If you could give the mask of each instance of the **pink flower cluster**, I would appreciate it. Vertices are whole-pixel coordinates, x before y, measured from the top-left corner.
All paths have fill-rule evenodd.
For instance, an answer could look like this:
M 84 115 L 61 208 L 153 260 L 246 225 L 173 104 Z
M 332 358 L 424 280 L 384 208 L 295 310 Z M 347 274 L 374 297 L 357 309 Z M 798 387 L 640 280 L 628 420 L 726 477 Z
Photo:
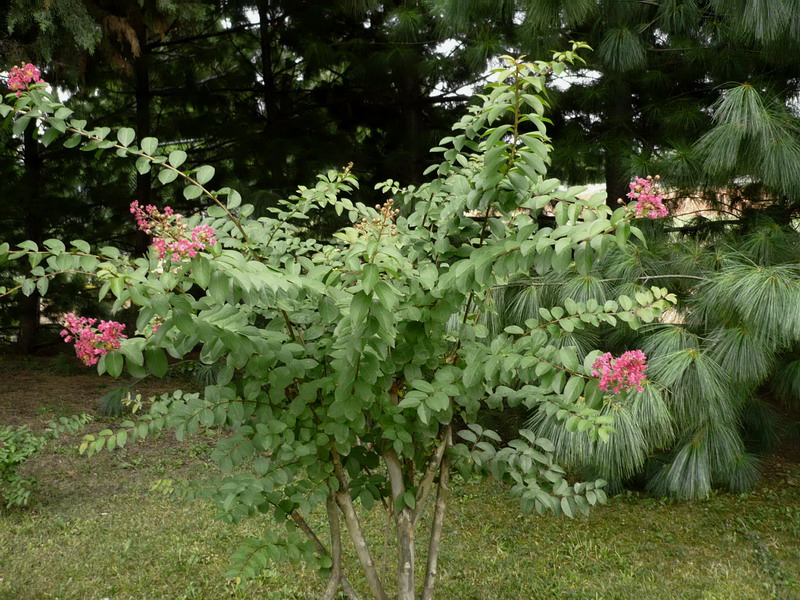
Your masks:
M 611 353 L 605 353 L 596 359 L 592 367 L 592 376 L 600 377 L 599 389 L 606 391 L 610 390 L 615 394 L 620 392 L 635 389 L 639 391 L 643 391 L 642 383 L 645 379 L 646 363 L 647 358 L 641 350 L 626 351 L 619 357 L 614 359 Z
M 149 205 L 144 208 L 135 200 L 130 206 L 130 211 L 135 217 L 139 229 L 153 236 L 153 245 L 160 260 L 168 256 L 172 262 L 178 262 L 184 258 L 193 258 L 199 251 L 216 244 L 215 233 L 212 227 L 201 225 L 189 230 L 183 219 L 183 215 L 174 212 L 172 208 L 166 206 L 162 214 L 155 206 Z
M 76 353 L 79 358 L 87 365 L 91 366 L 97 363 L 99 358 L 111 350 L 120 348 L 121 340 L 127 337 L 123 332 L 124 324 L 113 321 L 100 321 L 99 325 L 95 327 L 97 320 L 92 318 L 78 317 L 72 313 L 68 313 L 63 320 L 64 329 L 60 333 L 66 343 L 74 340 Z
M 23 91 L 28 90 L 29 86 L 33 84 L 44 83 L 42 79 L 40 70 L 34 64 L 28 63 L 21 67 L 15 66 L 10 70 L 7 85 L 10 91 L 16 92 L 16 97 L 20 97 Z
M 663 195 L 658 180 L 660 179 L 658 175 L 654 179 L 651 175 L 646 178 L 637 177 L 629 185 L 630 191 L 626 196 L 632 200 L 636 200 L 635 211 L 637 217 L 648 217 L 653 219 L 667 216 L 667 210 L 663 203 Z

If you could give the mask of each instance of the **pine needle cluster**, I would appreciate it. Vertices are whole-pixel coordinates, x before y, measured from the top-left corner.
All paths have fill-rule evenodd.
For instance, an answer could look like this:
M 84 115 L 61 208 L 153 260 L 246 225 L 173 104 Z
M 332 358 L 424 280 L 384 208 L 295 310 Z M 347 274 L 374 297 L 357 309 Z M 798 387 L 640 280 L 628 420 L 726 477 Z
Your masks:
M 560 343 L 573 347 L 581 360 L 596 347 L 616 354 L 641 347 L 650 359 L 644 391 L 606 398 L 603 413 L 613 416 L 616 433 L 608 443 L 593 443 L 580 433 L 568 433 L 556 420 L 542 412 L 533 412 L 527 425 L 554 442 L 560 459 L 577 473 L 605 478 L 617 489 L 630 485 L 643 487 L 655 494 L 683 498 L 702 498 L 716 487 L 737 493 L 749 489 L 759 478 L 762 457 L 792 426 L 782 426 L 775 408 L 800 406 L 800 267 L 800 235 L 792 223 L 782 225 L 763 216 L 730 223 L 724 228 L 679 226 L 669 222 L 654 225 L 648 243 L 614 251 L 595 264 L 591 274 L 580 274 L 577 270 L 517 281 L 495 292 L 495 313 L 486 323 L 498 328 L 521 323 L 541 309 L 563 304 L 566 298 L 581 301 L 631 295 L 655 283 L 677 293 L 680 303 L 659 322 L 645 325 L 637 331 L 598 328 L 573 332 Z

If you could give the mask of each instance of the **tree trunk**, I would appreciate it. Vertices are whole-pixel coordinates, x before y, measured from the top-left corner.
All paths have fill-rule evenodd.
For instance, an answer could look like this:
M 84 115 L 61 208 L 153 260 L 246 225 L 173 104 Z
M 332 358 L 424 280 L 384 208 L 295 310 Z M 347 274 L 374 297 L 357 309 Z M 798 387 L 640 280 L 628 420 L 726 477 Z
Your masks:
M 388 450 L 384 455 L 390 482 L 392 494 L 392 507 L 395 511 L 395 523 L 398 549 L 397 586 L 398 600 L 415 600 L 415 561 L 414 520 L 413 509 L 404 505 L 402 509 L 397 512 L 397 507 L 405 502 L 405 494 L 406 490 L 402 465 L 398 456 L 393 450 Z
M 259 18 L 259 37 L 261 56 L 262 75 L 264 88 L 263 99 L 267 123 L 277 122 L 278 102 L 276 91 L 273 60 L 274 28 L 271 0 L 259 0 L 257 7 Z
M 137 135 L 140 140 L 152 135 L 151 118 L 151 105 L 152 97 L 150 83 L 149 57 L 147 45 L 147 34 L 144 28 L 139 32 L 141 55 L 134 59 L 135 94 L 136 102 L 136 127 Z M 136 198 L 139 203 L 143 207 L 153 203 L 152 198 L 152 174 L 148 173 L 137 173 L 136 186 Z M 134 254 L 139 257 L 146 253 L 150 238 L 143 232 L 137 230 L 134 240 Z M 127 206 L 123 206 L 123 214 L 127 214 Z
M 396 515 L 396 523 L 398 550 L 398 600 L 415 600 L 415 553 L 414 530 L 411 509 L 406 507 Z
M 449 487 L 450 473 L 450 457 L 445 454 L 441 462 L 441 469 L 430 539 L 425 578 L 422 596 L 422 600 L 433 600 L 437 574 L 438 556 L 441 544 L 446 505 L 446 498 Z M 443 444 L 448 448 L 452 443 L 452 431 L 448 428 Z
M 297 526 L 314 544 L 320 554 L 328 554 L 328 551 L 322 542 L 298 511 L 294 510 L 290 515 L 292 519 Z M 342 588 L 345 592 L 350 600 L 360 600 L 359 596 L 352 587 L 344 574 L 340 572 L 339 582 Z M 334 561 L 337 551 L 333 547 L 330 553 Z M 331 530 L 332 540 L 333 542 L 334 531 L 332 525 Z M 336 529 L 339 530 L 338 517 L 336 520 Z M 339 549 L 339 555 L 341 559 L 341 549 Z M 326 505 L 330 511 L 330 504 Z
M 610 95 L 605 112 L 607 124 L 604 147 L 604 170 L 608 205 L 613 210 L 619 207 L 618 200 L 627 194 L 629 178 L 624 162 L 625 155 L 629 152 L 632 145 L 633 132 L 631 126 L 633 116 L 632 101 L 630 87 L 624 79 L 618 78 L 613 82 L 615 93 Z
M 273 0 L 258 0 L 257 5 L 259 24 L 260 63 L 263 82 L 261 101 L 263 105 L 263 125 L 261 126 L 259 143 L 266 147 L 274 146 L 279 138 L 285 134 L 285 124 L 282 123 L 283 113 L 276 74 L 277 70 L 276 60 L 280 58 L 276 53 L 276 47 L 280 48 L 279 29 L 284 23 L 285 15 L 280 13 Z M 281 198 L 290 186 L 288 180 L 288 168 L 284 159 L 277 155 L 269 160 L 266 166 L 269 176 L 268 189 Z
M 339 488 L 336 493 L 336 501 L 343 514 L 350 537 L 353 543 L 374 600 L 389 600 L 379 576 L 367 542 L 353 504 L 347 479 L 339 456 L 335 449 L 332 452 L 335 474 L 339 484 Z
M 326 503 L 327 515 L 329 523 L 331 542 L 331 549 L 330 553 L 332 561 L 331 571 L 328 583 L 325 590 L 319 600 L 334 600 L 337 592 L 341 584 L 342 575 L 341 564 L 341 534 L 339 522 L 338 509 L 333 492 L 330 492 Z
M 421 83 L 416 70 L 421 57 L 417 57 L 414 61 L 403 66 L 404 70 L 402 86 L 403 90 L 403 113 L 404 127 L 403 154 L 406 158 L 403 170 L 404 170 L 403 181 L 409 184 L 417 184 L 421 182 L 423 169 L 421 157 L 423 115 L 422 114 Z

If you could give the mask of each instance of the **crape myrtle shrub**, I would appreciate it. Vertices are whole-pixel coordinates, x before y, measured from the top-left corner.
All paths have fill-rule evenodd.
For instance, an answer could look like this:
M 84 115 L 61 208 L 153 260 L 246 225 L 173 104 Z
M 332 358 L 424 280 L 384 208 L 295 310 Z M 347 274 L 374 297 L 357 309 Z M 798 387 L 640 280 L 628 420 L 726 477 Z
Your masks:
M 342 573 L 342 529 L 350 536 L 372 598 L 433 597 L 451 467 L 465 474 L 486 473 L 509 483 L 523 510 L 573 515 L 605 500 L 604 481 L 572 481 L 554 459 L 552 441 L 528 431 L 499 448 L 497 435 L 475 424 L 481 408 L 539 407 L 569 431 L 585 433 L 598 445 L 612 438 L 611 417 L 599 412 L 608 399 L 644 385 L 645 357 L 635 352 L 615 358 L 593 350 L 580 361 L 577 347 L 558 342 L 562 333 L 622 322 L 633 327 L 656 320 L 676 299 L 661 287 L 606 301 L 570 299 L 493 335 L 480 319 L 493 308 L 492 291 L 519 276 L 576 270 L 589 276 L 594 259 L 642 234 L 630 221 L 657 209 L 653 199 L 641 198 L 612 212 L 601 195 L 579 200 L 580 187 L 560 190 L 558 181 L 546 178 L 549 149 L 545 130 L 543 89 L 548 74 L 563 72 L 581 43 L 547 63 L 504 58 L 496 80 L 435 150 L 444 156 L 427 184 L 404 188 L 391 180 L 379 186 L 388 199 L 374 208 L 351 202 L 346 196 L 358 183 L 349 167 L 322 175 L 314 187 L 303 187 L 266 218 L 253 219 L 235 189 L 212 189 L 213 166 L 181 171 L 186 155 L 177 150 L 163 156 L 154 137 L 137 141 L 132 129 L 89 128 L 53 99 L 42 84 L 33 84 L 18 98 L 13 93 L 0 108 L 17 135 L 34 126 L 44 145 L 65 138 L 64 145 L 133 158 L 139 172 L 154 171 L 162 182 L 181 181 L 185 198 L 205 201 L 203 212 L 186 218 L 170 210 L 133 204 L 130 209 L 139 227 L 154 237 L 149 255 L 135 259 L 110 246 L 94 250 L 81 240 L 0 246 L 0 261 L 29 261 L 31 274 L 0 294 L 47 292 L 49 279 L 57 275 L 89 275 L 117 310 L 130 303 L 139 310 L 135 332 L 89 315 L 68 315 L 63 333 L 84 361 L 111 375 L 165 374 L 168 355 L 179 358 L 198 348 L 201 362 L 220 365 L 215 382 L 200 393 L 177 392 L 154 399 L 140 419 L 85 437 L 81 449 L 90 454 L 170 429 L 180 438 L 210 429 L 227 429 L 211 456 L 223 473 L 218 481 L 176 486 L 185 496 L 213 498 L 222 518 L 234 522 L 256 513 L 269 513 L 286 525 L 247 541 L 234 554 L 231 577 L 253 577 L 272 558 L 306 559 L 328 578 L 322 598 L 333 598 L 341 587 L 351 598 L 357 595 Z M 398 560 L 394 587 L 379 574 L 358 515 L 357 507 L 382 506 L 393 518 Z M 352 224 L 325 242 L 308 237 L 303 224 L 324 209 L 346 215 Z M 424 581 L 417 584 L 415 533 L 434 495 Z M 318 535 L 305 517 L 323 505 L 329 531 Z M 554 213 L 553 226 L 541 227 L 536 219 L 548 205 Z

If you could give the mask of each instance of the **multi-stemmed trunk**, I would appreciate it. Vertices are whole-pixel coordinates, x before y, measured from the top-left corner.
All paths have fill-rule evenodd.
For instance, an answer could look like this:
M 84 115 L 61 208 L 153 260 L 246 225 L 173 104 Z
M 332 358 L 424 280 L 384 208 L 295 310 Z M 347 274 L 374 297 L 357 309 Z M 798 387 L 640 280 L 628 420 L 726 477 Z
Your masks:
M 437 488 L 432 520 L 425 573 L 421 596 L 422 600 L 433 600 L 437 572 L 438 556 L 442 537 L 451 462 L 445 452 L 452 444 L 451 426 L 445 426 L 441 434 L 439 444 L 431 456 L 426 469 L 417 483 L 413 507 L 406 500 L 407 482 L 412 481 L 413 474 L 404 469 L 404 463 L 391 448 L 382 453 L 391 486 L 391 502 L 385 506 L 391 512 L 395 527 L 398 556 L 395 600 L 417 600 L 415 535 L 427 500 L 434 488 Z M 338 489 L 330 492 L 326 505 L 330 536 L 330 548 L 326 547 L 296 510 L 291 516 L 295 523 L 313 542 L 320 553 L 329 554 L 333 562 L 328 582 L 319 600 L 333 600 L 341 588 L 351 600 L 359 600 L 359 596 L 345 576 L 342 567 L 342 545 L 340 517 L 344 519 L 345 526 L 356 553 L 373 600 L 391 600 L 377 566 L 350 493 L 349 480 L 340 458 L 334 449 L 333 460 L 335 476 L 338 482 Z

